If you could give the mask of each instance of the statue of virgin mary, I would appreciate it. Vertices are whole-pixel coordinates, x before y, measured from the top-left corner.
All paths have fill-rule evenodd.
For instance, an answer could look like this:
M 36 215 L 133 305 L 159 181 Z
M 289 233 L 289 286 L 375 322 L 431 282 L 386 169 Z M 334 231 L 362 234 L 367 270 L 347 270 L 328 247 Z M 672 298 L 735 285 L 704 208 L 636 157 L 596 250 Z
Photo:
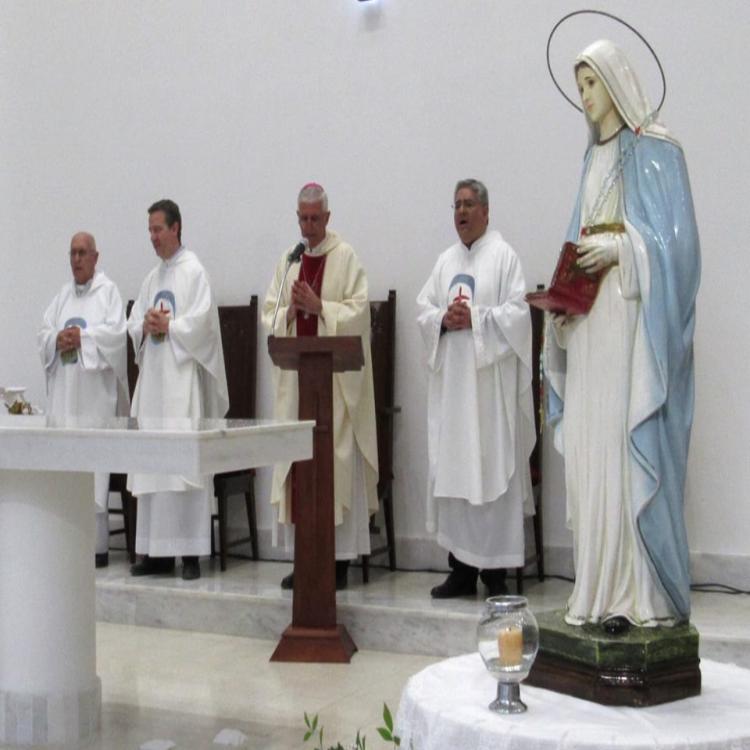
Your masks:
M 576 58 L 574 70 L 590 134 L 580 186 L 566 240 L 578 243 L 579 265 L 586 271 L 606 270 L 596 299 L 588 315 L 556 318 L 546 340 L 545 361 L 549 385 L 549 420 L 555 427 L 555 444 L 564 455 L 568 522 L 574 533 L 575 588 L 567 604 L 566 621 L 571 624 L 600 623 L 613 634 L 635 626 L 672 625 L 690 618 L 688 545 L 683 512 L 683 496 L 693 409 L 693 338 L 700 269 L 699 243 L 686 165 L 681 145 L 657 119 L 624 53 L 610 41 L 597 40 Z

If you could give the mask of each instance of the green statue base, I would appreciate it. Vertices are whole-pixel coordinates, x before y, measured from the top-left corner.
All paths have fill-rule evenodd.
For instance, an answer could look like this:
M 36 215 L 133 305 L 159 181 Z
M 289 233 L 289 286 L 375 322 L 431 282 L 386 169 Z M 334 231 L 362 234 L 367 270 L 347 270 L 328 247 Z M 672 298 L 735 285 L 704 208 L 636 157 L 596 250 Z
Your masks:
M 540 645 L 538 654 L 526 683 L 602 704 L 644 707 L 681 699 L 701 694 L 701 675 L 699 667 L 699 638 L 697 630 L 689 623 L 670 628 L 633 628 L 621 635 L 609 635 L 598 625 L 571 626 L 564 622 L 564 610 L 537 614 L 540 631 Z

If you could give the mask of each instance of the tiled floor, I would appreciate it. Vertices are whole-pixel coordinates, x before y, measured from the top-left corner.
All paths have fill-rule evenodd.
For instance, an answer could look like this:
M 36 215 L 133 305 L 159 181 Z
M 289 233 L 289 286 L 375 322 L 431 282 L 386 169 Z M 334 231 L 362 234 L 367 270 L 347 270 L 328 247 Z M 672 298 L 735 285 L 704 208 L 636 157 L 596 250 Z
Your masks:
M 103 690 L 102 732 L 92 750 L 136 750 L 153 740 L 174 742 L 176 750 L 215 749 L 214 738 L 224 729 L 241 731 L 247 738 L 246 748 L 289 750 L 303 748 L 304 712 L 319 714 L 324 730 L 324 748 L 341 741 L 348 750 L 359 728 L 366 733 L 368 750 L 388 747 L 377 734 L 384 701 L 396 712 L 402 688 L 410 676 L 449 653 L 473 648 L 473 628 L 483 605 L 483 594 L 449 602 L 432 601 L 428 589 L 442 580 L 443 574 L 374 570 L 370 584 L 363 586 L 359 569 L 350 572 L 350 589 L 337 595 L 340 619 L 345 619 L 361 649 L 349 665 L 282 664 L 269 661 L 279 635 L 291 616 L 291 594 L 280 590 L 278 583 L 291 566 L 281 563 L 232 562 L 224 575 L 211 562 L 203 564 L 203 578 L 186 584 L 177 576 L 143 579 L 130 579 L 123 555 L 113 554 L 110 568 L 97 572 L 97 603 L 100 621 L 97 628 L 98 668 Z M 750 597 L 698 593 L 693 596 L 693 621 L 702 634 L 702 656 L 750 665 Z M 540 611 L 563 606 L 572 584 L 552 578 L 543 584 L 529 579 L 526 591 L 532 608 Z M 263 638 L 247 637 L 257 630 L 266 634 Z M 380 651 L 362 647 L 373 642 Z M 166 750 L 171 745 L 145 745 Z
M 366 733 L 368 748 L 385 747 L 375 729 L 382 724 L 382 705 L 385 701 L 395 713 L 402 688 L 409 676 L 437 660 L 433 657 L 360 651 L 349 665 L 282 664 L 269 662 L 275 643 L 263 640 L 100 623 L 97 629 L 98 671 L 103 687 L 102 735 L 95 750 L 136 750 L 148 740 L 161 739 L 175 742 L 179 750 L 212 748 L 214 738 L 223 729 L 239 730 L 249 738 L 245 747 L 285 750 L 303 747 L 304 713 L 319 714 L 327 742 L 341 741 L 347 748 L 360 728 Z

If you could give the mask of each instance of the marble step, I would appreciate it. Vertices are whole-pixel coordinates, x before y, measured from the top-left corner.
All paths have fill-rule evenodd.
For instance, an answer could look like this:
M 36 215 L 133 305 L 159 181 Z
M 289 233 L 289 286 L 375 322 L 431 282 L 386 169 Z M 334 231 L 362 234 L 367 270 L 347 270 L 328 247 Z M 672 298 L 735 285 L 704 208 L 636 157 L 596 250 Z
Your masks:
M 289 563 L 230 561 L 227 572 L 220 573 L 217 561 L 202 561 L 202 579 L 186 582 L 175 575 L 131 578 L 123 553 L 110 553 L 110 567 L 96 571 L 97 620 L 108 622 L 277 640 L 291 620 L 292 595 L 278 586 L 282 577 L 291 570 Z M 350 568 L 348 589 L 337 593 L 337 615 L 360 648 L 400 653 L 451 656 L 475 650 L 476 624 L 483 609 L 484 590 L 481 584 L 476 597 L 453 600 L 431 600 L 428 590 L 444 579 L 444 573 L 396 572 L 371 567 L 370 582 L 363 585 L 359 567 Z M 699 593 L 693 595 L 693 621 L 701 636 L 701 656 L 750 668 L 750 597 Z M 525 582 L 525 593 L 534 612 L 562 608 L 571 591 L 571 583 L 549 577 L 542 584 L 533 578 Z

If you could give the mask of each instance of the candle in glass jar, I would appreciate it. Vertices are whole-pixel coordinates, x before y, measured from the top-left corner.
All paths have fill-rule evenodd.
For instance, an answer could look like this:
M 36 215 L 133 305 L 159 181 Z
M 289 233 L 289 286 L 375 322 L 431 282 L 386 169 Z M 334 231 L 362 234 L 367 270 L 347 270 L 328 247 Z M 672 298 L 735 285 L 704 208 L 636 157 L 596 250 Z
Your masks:
M 513 667 L 520 666 L 522 662 L 523 646 L 523 632 L 521 627 L 512 627 L 500 629 L 497 637 L 498 641 L 499 663 L 501 667 Z

